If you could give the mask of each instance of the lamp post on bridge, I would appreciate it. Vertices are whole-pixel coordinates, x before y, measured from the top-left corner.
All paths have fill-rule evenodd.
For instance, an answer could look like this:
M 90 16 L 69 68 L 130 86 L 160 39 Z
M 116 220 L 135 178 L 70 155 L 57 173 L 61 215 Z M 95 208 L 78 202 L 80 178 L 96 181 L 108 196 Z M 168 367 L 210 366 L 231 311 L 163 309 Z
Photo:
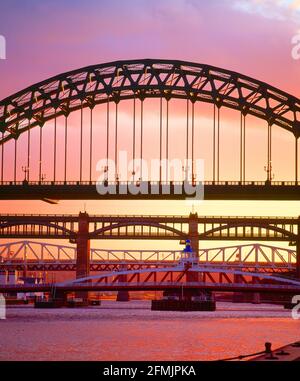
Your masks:
M 266 183 L 269 184 L 270 184 L 272 180 L 273 180 L 275 176 L 274 173 L 272 175 L 272 162 L 271 160 L 269 161 L 268 162 L 267 166 L 264 166 L 264 169 L 267 174 L 267 178 Z
M 22 166 L 22 170 L 24 173 L 24 182 L 28 182 L 29 180 L 29 167 L 27 166 Z
M 46 174 L 41 174 L 39 180 L 40 184 L 41 183 L 46 179 Z

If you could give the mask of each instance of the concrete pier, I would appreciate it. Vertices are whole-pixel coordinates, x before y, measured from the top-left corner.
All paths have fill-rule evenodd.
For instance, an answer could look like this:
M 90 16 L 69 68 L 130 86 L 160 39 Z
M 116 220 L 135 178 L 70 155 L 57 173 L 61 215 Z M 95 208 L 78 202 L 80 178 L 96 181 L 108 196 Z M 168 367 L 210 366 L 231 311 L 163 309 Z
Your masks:
M 120 290 L 122 291 L 118 291 L 116 301 L 121 302 L 126 302 L 130 300 L 129 292 L 128 291 Z M 127 281 L 127 275 L 125 274 L 121 275 L 120 274 L 119 281 L 121 283 L 126 283 Z M 120 266 L 120 271 L 125 271 L 127 270 L 127 266 L 125 264 L 124 266 Z
M 90 272 L 90 251 L 89 228 L 89 217 L 86 212 L 82 213 L 82 211 L 79 215 L 78 231 L 76 243 L 77 245 L 76 271 L 76 279 L 83 278 L 89 276 Z M 88 302 L 89 293 L 84 291 L 85 292 L 76 292 L 76 298 L 82 298 L 84 302 Z

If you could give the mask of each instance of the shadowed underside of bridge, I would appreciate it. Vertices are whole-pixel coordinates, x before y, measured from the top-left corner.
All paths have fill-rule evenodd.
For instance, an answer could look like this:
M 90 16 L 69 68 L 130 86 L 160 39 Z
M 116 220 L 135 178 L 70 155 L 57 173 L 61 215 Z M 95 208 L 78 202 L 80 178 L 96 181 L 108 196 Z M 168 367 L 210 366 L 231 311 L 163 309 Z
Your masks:
M 85 284 L 60 286 L 56 286 L 56 292 L 61 292 L 65 293 L 70 292 L 77 292 L 100 291 L 104 292 L 109 291 L 163 291 L 168 290 L 180 292 L 182 289 L 189 290 L 206 290 L 213 291 L 253 293 L 253 292 L 266 293 L 276 293 L 292 295 L 293 294 L 299 294 L 300 286 L 266 285 L 232 284 L 227 283 L 217 284 L 205 284 L 196 282 L 189 284 L 190 283 L 177 282 L 173 284 L 169 282 L 154 283 L 150 282 L 141 284 L 132 282 L 131 284 L 126 283 L 126 284 L 119 283 L 111 284 L 101 284 L 93 285 Z M 44 285 L 0 285 L 0 292 L 4 293 L 21 292 L 38 292 L 53 292 L 54 284 L 48 284 Z
M 113 193 L 99 194 L 96 187 L 96 182 L 48 182 L 7 182 L 0 185 L 0 199 L 5 200 L 47 200 L 56 202 L 56 200 L 159 200 L 198 200 L 195 189 L 192 193 L 185 192 L 183 182 L 178 182 L 181 189 L 180 193 L 174 191 L 174 185 L 171 183 L 165 183 L 170 189 L 167 193 L 162 191 L 163 184 L 156 183 L 157 189 L 155 193 L 151 193 L 151 182 L 144 182 L 146 185 L 147 193 L 140 192 L 133 194 L 128 192 L 125 194 L 119 191 L 120 187 L 124 186 L 128 188 L 131 184 L 138 189 L 142 187 L 141 182 L 133 182 L 125 183 L 111 182 L 112 186 L 117 190 Z M 300 187 L 298 183 L 289 181 L 275 182 L 259 182 L 255 181 L 251 182 L 226 181 L 220 182 L 205 181 L 202 183 L 198 182 L 190 183 L 191 187 L 203 186 L 203 200 L 210 200 L 300 200 Z
M 61 74 L 31 86 L 0 101 L 1 162 L 0 173 L 0 199 L 172 199 L 184 199 L 188 196 L 185 192 L 177 193 L 171 183 L 187 179 L 193 184 L 204 180 L 204 199 L 255 199 L 300 200 L 300 185 L 298 181 L 298 139 L 300 135 L 300 99 L 263 82 L 235 72 L 207 65 L 180 61 L 143 59 L 145 60 L 118 61 L 91 66 Z M 238 114 L 240 122 L 240 139 L 236 147 L 236 158 L 239 162 L 239 169 L 235 180 L 225 179 L 222 173 L 222 160 L 221 153 L 222 143 L 220 116 L 221 110 L 234 109 Z M 257 181 L 249 181 L 246 174 L 252 161 L 254 150 L 246 153 L 246 120 L 249 115 L 266 123 L 267 143 L 265 149 L 265 178 Z M 290 181 L 273 181 L 272 164 L 272 133 L 275 126 L 289 132 L 294 140 L 294 162 L 287 165 L 293 168 Z M 156 178 L 149 178 L 142 170 L 145 157 L 145 147 L 149 142 L 145 135 L 144 106 L 145 100 L 158 98 L 158 124 L 152 126 L 153 134 L 157 129 L 158 135 L 156 155 L 159 162 Z M 169 106 L 175 99 L 184 102 L 184 138 L 179 141 L 185 151 L 180 158 L 184 164 L 179 178 L 172 178 L 167 162 L 171 159 L 172 145 L 171 136 L 176 132 L 169 121 Z M 196 165 L 196 161 L 200 158 L 198 132 L 203 132 L 195 121 L 195 104 L 212 104 L 211 142 L 207 142 L 211 147 L 209 168 L 210 178 L 203 178 Z M 117 192 L 100 195 L 96 190 L 95 182 L 98 177 L 95 172 L 96 162 L 100 159 L 105 160 L 102 167 L 103 181 L 113 181 Z M 133 162 L 123 178 L 121 172 L 119 158 L 121 138 L 125 134 L 131 147 L 127 152 Z M 118 106 L 123 101 L 132 102 L 132 125 L 121 125 L 118 116 Z M 121 181 L 131 182 L 137 186 L 144 181 L 149 191 L 145 194 L 141 192 L 123 194 L 120 190 Z M 69 125 L 69 115 L 79 113 L 79 141 L 76 150 L 70 136 L 74 127 L 74 121 Z M 100 125 L 92 119 L 98 105 L 107 117 Z M 99 128 L 102 132 L 103 146 L 100 153 L 96 136 Z M 159 184 L 157 193 L 149 193 L 150 181 L 155 181 Z M 163 183 L 171 184 L 169 192 L 163 193 Z M 51 140 L 47 129 L 46 139 L 42 132 L 51 124 Z M 79 160 L 75 171 L 74 154 Z M 89 117 L 84 112 L 85 108 L 91 111 Z

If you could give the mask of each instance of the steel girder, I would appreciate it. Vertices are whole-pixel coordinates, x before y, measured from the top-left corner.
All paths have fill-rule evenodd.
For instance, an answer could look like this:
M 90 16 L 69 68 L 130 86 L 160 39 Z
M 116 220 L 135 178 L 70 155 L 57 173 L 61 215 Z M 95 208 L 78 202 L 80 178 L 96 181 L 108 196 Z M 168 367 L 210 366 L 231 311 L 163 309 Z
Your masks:
M 253 284 L 253 278 L 256 278 L 260 286 L 270 286 L 270 282 L 278 282 L 287 285 L 296 285 L 300 288 L 300 281 L 278 274 L 267 273 L 251 271 L 245 271 L 242 269 L 227 269 L 215 267 L 216 268 L 208 268 L 196 265 L 186 270 L 183 266 L 176 266 L 163 268 L 149 269 L 129 270 L 107 273 L 103 273 L 86 277 L 70 280 L 61 283 L 57 283 L 56 286 L 62 286 L 81 285 L 88 282 L 93 282 L 94 285 L 105 283 L 117 284 L 118 282 L 130 284 L 130 283 L 135 282 L 141 285 L 147 283 L 154 274 L 163 276 L 165 274 L 172 275 L 178 275 L 175 282 L 180 282 L 189 272 L 193 273 L 206 274 L 207 276 L 202 283 L 206 284 L 209 283 L 216 284 L 218 283 L 214 275 L 218 276 L 222 275 L 226 282 L 232 284 L 236 283 L 234 276 L 238 275 L 245 285 Z M 126 282 L 122 282 L 122 276 L 128 276 L 128 277 Z M 267 280 L 266 284 L 261 283 L 262 280 Z M 174 280 L 169 277 L 170 284 Z M 206 282 L 208 277 L 211 282 Z M 160 283 L 157 279 L 154 283 Z M 250 278 L 247 282 L 246 277 Z M 111 278 L 111 282 L 107 281 Z
M 241 111 L 243 115 L 249 114 L 267 121 L 269 125 L 277 125 L 291 132 L 298 138 L 300 134 L 300 103 L 299 99 L 266 83 L 235 72 L 208 65 L 174 60 L 142 59 L 110 62 L 86 67 L 58 75 L 33 85 L 0 101 L 0 132 L 4 132 L 0 145 L 13 138 L 17 139 L 21 133 L 35 126 L 42 126 L 49 120 L 62 115 L 68 116 L 72 112 L 85 107 L 93 108 L 96 104 L 105 103 L 109 101 L 118 102 L 123 99 L 135 98 L 142 100 L 146 98 L 163 97 L 167 100 L 174 98 L 188 99 L 192 102 L 200 101 L 215 104 L 218 108 L 222 106 Z

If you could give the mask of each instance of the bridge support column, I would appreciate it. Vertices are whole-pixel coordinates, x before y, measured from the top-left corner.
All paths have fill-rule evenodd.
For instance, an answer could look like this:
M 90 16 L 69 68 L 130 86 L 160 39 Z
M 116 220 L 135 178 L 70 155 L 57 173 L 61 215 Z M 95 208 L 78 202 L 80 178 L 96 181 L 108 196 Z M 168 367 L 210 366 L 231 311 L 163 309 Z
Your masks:
M 0 270 L 0 284 L 6 285 L 7 283 L 7 275 L 6 270 Z
M 77 242 L 77 247 L 76 270 L 76 279 L 77 279 L 89 276 L 90 268 L 90 251 L 89 228 L 89 218 L 88 214 L 84 212 L 84 213 L 80 212 L 79 217 L 79 223 L 76 244 Z M 76 292 L 76 297 L 82 298 L 84 302 L 88 303 L 88 292 L 84 291 L 83 292 L 79 291 L 81 292 Z
M 245 296 L 249 295 L 249 296 L 251 300 L 248 301 L 251 302 L 254 304 L 260 304 L 261 302 L 261 294 L 258 292 L 255 292 L 248 294 Z M 253 276 L 252 279 L 252 283 L 255 284 L 257 283 L 257 278 Z M 247 297 L 246 298 L 247 300 Z
M 259 304 L 261 303 L 261 299 L 260 294 L 259 292 L 254 292 L 252 295 L 252 303 L 255 304 Z
M 7 283 L 10 284 L 15 284 L 17 283 L 17 279 L 16 272 L 15 270 L 9 270 L 7 276 Z
M 118 290 L 116 301 L 123 302 L 131 301 L 130 300 L 129 291 L 121 290 L 119 292 Z M 127 282 L 127 275 L 120 275 L 119 280 L 120 283 L 124 283 Z M 125 265 L 121 266 L 120 267 L 120 271 L 125 271 L 127 270 L 127 266 Z
M 190 213 L 189 218 L 189 238 L 191 242 L 191 247 L 193 251 L 193 256 L 195 256 L 198 260 L 199 256 L 199 243 L 198 222 L 198 214 L 196 213 Z M 199 282 L 200 277 L 200 273 L 195 271 L 188 271 L 186 274 L 186 281 L 189 282 Z M 185 293 L 184 298 L 186 300 L 191 300 L 192 296 L 198 296 L 202 293 L 194 290 L 193 292 L 189 292 Z
M 296 276 L 299 280 L 300 278 L 300 227 L 298 224 L 298 237 L 299 237 L 296 243 Z
M 68 295 L 67 292 L 58 291 L 54 289 L 52 293 L 51 292 L 51 297 L 58 305 L 62 307 L 63 306 L 67 306 Z
M 186 274 L 186 280 L 188 283 L 191 282 L 199 282 L 199 277 L 200 273 L 198 272 L 192 272 L 188 271 Z M 192 298 L 192 296 L 198 296 L 202 293 L 200 291 L 196 290 L 192 291 L 185 291 L 183 296 L 184 298 L 184 300 L 191 300 Z
M 233 292 L 232 302 L 235 303 L 242 303 L 246 302 L 245 294 L 242 292 Z M 239 274 L 234 274 L 234 283 L 239 283 L 241 282 L 241 278 Z
M 198 258 L 199 255 L 199 242 L 198 223 L 198 214 L 196 213 L 190 213 L 189 218 L 189 238 L 191 242 L 191 246 L 193 251 Z
M 196 213 L 190 213 L 189 218 L 189 237 L 193 253 L 193 257 L 194 255 L 198 260 L 199 254 L 199 243 L 198 222 L 198 214 Z M 186 274 L 186 281 L 189 282 L 199 282 L 200 277 L 200 273 L 198 272 L 194 272 L 188 271 Z M 195 291 L 187 293 L 186 293 L 184 297 L 187 300 L 191 300 L 192 296 L 199 296 L 201 292 Z

